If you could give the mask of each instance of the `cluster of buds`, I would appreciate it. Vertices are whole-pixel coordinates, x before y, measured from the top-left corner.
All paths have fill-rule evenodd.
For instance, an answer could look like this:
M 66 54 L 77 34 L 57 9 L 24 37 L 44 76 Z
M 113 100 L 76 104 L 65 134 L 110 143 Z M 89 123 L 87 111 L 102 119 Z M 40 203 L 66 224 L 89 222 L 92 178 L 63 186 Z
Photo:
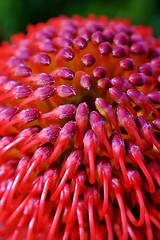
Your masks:
M 0 185 L 0 239 L 5 240 L 69 240 L 79 239 L 84 240 L 160 240 L 160 234 L 160 39 L 155 38 L 150 27 L 132 25 L 128 19 L 122 20 L 118 18 L 111 20 L 104 16 L 97 18 L 91 14 L 86 19 L 76 15 L 71 18 L 63 16 L 51 19 L 46 23 L 40 23 L 34 26 L 28 26 L 27 33 L 14 35 L 11 39 L 11 43 L 3 42 L 0 47 Z

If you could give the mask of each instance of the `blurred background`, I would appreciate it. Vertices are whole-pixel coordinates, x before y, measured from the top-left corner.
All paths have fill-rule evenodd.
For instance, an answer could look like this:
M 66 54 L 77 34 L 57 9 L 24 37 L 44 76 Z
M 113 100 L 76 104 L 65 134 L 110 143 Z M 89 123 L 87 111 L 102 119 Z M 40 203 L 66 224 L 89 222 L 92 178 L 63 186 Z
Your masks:
M 90 13 L 94 13 L 98 16 L 104 14 L 111 18 L 118 16 L 123 18 L 130 17 L 133 24 L 139 24 L 150 25 L 153 27 L 155 35 L 160 38 L 160 0 L 96 0 L 0 0 L 0 42 L 4 39 L 9 39 L 12 34 L 19 32 L 25 32 L 26 28 L 26 25 L 31 23 L 34 24 L 41 21 L 47 21 L 50 17 L 55 17 L 61 14 L 65 14 L 68 16 L 72 16 L 72 14 L 78 14 L 86 17 Z

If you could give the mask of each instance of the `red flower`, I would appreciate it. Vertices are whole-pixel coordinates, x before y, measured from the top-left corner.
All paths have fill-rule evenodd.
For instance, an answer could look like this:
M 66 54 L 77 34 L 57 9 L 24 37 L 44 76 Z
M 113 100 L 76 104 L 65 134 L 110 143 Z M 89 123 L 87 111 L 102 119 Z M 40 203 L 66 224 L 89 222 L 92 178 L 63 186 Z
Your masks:
M 113 19 L 109 20 L 105 17 L 96 18 L 92 15 L 87 18 L 74 16 L 70 19 L 66 17 L 53 18 L 46 23 L 41 23 L 35 26 L 29 26 L 26 35 L 19 34 L 12 37 L 11 43 L 4 42 L 0 48 L 0 194 L 0 239 L 11 240 L 76 239 L 85 240 L 90 239 L 127 240 L 160 239 L 160 40 L 153 37 L 152 28 L 141 26 L 132 26 L 128 20 Z

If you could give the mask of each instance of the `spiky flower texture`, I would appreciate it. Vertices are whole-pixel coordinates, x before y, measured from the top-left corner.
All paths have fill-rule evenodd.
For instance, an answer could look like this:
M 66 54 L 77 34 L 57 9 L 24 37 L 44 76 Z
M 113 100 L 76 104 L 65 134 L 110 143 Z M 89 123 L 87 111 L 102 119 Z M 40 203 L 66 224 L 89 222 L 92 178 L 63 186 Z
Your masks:
M 97 18 L 91 15 L 87 18 L 76 16 L 69 18 L 63 16 L 51 19 L 46 23 L 40 23 L 35 26 L 28 26 L 27 34 L 18 34 L 12 37 L 11 43 L 4 42 L 0 48 L 0 199 L 0 239 L 7 240 L 65 240 L 69 239 L 92 240 L 144 240 L 160 240 L 160 234 L 160 40 L 155 38 L 150 27 L 138 26 L 132 26 L 128 19 L 123 20 L 116 18 L 110 21 L 104 16 Z

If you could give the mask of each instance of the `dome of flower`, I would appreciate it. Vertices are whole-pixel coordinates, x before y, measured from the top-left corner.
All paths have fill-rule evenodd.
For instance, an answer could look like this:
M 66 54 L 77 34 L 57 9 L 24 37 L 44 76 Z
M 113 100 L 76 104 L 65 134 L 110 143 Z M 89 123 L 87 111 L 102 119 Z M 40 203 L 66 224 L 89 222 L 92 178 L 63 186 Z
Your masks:
M 3 42 L 0 47 L 0 198 L 0 239 L 5 240 L 76 240 L 160 240 L 160 234 L 160 39 L 155 38 L 150 27 L 132 25 L 129 20 L 116 18 L 111 20 L 104 16 L 97 18 L 93 15 L 83 18 L 76 15 L 71 18 L 63 16 L 51 19 L 46 23 L 40 23 L 34 26 L 29 25 L 26 34 L 21 33 L 13 36 L 10 42 Z

